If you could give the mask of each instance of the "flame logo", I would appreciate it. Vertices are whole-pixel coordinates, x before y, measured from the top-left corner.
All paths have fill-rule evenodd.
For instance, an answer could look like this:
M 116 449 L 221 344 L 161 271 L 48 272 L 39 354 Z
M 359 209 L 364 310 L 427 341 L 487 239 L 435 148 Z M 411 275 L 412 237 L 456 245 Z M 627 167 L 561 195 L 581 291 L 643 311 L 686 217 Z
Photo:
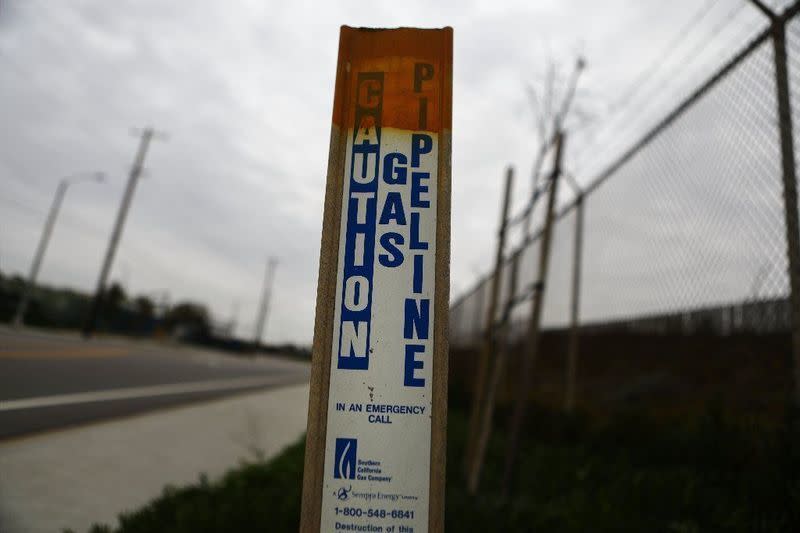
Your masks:
M 343 450 L 340 456 L 339 471 L 344 478 L 350 478 L 350 468 L 351 466 L 348 460 L 348 453 L 352 443 L 351 441 L 348 441 Z
M 353 438 L 337 438 L 335 445 L 334 468 L 334 478 L 341 479 L 354 479 L 356 474 L 357 440 Z

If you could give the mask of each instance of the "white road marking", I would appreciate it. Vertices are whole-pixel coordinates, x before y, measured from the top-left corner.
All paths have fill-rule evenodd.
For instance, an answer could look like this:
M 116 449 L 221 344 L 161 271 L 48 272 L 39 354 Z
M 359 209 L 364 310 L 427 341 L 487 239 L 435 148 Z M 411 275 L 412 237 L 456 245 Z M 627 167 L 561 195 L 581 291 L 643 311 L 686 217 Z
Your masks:
M 250 377 L 168 384 L 142 387 L 133 387 L 95 391 L 10 400 L 0 400 L 0 412 L 34 408 L 57 406 L 103 401 L 139 398 L 146 398 L 194 392 L 202 392 L 222 390 L 230 390 L 262 385 L 272 385 L 286 381 L 286 375 L 265 377 Z

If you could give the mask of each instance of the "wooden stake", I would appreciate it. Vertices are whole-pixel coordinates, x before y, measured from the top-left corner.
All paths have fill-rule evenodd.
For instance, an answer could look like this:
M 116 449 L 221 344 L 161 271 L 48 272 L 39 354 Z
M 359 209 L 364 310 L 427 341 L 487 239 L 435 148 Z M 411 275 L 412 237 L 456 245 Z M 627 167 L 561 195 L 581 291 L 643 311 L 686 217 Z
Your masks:
M 510 423 L 509 438 L 503 482 L 502 496 L 507 497 L 513 485 L 516 464 L 519 448 L 519 443 L 526 413 L 529 402 L 533 367 L 536 360 L 539 344 L 541 316 L 543 308 L 547 278 L 554 212 L 557 195 L 564 136 L 562 132 L 558 132 L 555 141 L 556 146 L 555 163 L 550 179 L 550 188 L 539 258 L 538 284 L 534 287 L 535 292 L 532 301 L 532 308 L 525 350 L 522 355 L 522 365 L 520 371 L 520 380 L 516 403 Z
M 513 167 L 507 167 L 504 192 L 497 242 L 494 271 L 491 279 L 489 308 L 485 321 L 481 346 L 475 378 L 475 388 L 472 398 L 472 404 L 465 450 L 464 461 L 465 476 L 469 477 L 474 459 L 473 455 L 480 425 L 480 417 L 483 409 L 486 383 L 491 354 L 494 350 L 494 325 L 496 320 L 498 299 L 503 276 L 503 259 L 507 231 L 508 217 L 513 179 Z
M 424 30 L 407 28 L 382 30 L 341 27 L 320 258 L 300 530 L 305 533 L 332 530 L 335 521 L 359 527 L 413 527 L 414 531 L 443 531 L 446 449 L 450 220 L 450 176 L 452 72 L 452 29 Z M 403 494 L 402 516 L 369 514 L 380 494 Z
M 477 493 L 488 444 L 491 434 L 497 392 L 504 375 L 509 354 L 508 334 L 510 329 L 511 313 L 516 299 L 519 261 L 521 248 L 510 258 L 511 268 L 506 303 L 499 325 L 496 329 L 496 337 L 494 341 L 496 352 L 487 384 L 485 400 L 482 407 L 482 412 L 475 450 L 468 476 L 468 490 L 473 496 Z

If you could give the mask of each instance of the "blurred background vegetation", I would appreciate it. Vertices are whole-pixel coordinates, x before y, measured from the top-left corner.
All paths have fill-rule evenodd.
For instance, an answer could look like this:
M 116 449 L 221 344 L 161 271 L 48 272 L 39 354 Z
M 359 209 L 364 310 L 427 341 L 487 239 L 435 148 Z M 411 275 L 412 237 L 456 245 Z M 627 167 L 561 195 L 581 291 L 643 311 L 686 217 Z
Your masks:
M 268 353 L 280 353 L 301 358 L 311 358 L 307 347 L 290 344 L 275 345 L 259 344 L 233 337 L 233 323 L 215 321 L 206 305 L 195 301 L 179 301 L 172 304 L 165 293 L 143 294 L 128 294 L 122 285 L 115 281 L 110 284 L 103 298 L 103 303 L 98 320 L 98 331 L 102 333 L 142 338 L 152 338 L 182 342 L 211 347 L 239 354 Z M 32 288 L 30 301 L 25 318 L 26 326 L 60 330 L 79 330 L 83 325 L 91 303 L 92 295 L 69 288 L 38 284 Z M 26 282 L 20 275 L 8 275 L 0 271 L 0 323 L 11 323 Z

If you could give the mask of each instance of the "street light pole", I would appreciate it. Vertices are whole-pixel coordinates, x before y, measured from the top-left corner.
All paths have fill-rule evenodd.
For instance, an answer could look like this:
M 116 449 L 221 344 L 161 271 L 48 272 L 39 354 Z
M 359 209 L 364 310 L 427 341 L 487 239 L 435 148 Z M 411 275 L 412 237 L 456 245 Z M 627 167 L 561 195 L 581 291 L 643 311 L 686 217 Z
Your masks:
M 35 284 L 51 235 L 67 189 L 71 184 L 89 179 L 99 182 L 103 182 L 104 176 L 102 172 L 95 172 L 82 178 L 64 178 L 59 183 L 44 226 L 29 273 L 27 282 L 24 287 L 20 300 L 18 304 L 13 324 L 16 328 L 24 325 L 24 319 L 30 299 L 31 293 Z
M 254 340 L 254 347 L 257 349 L 262 339 L 268 312 L 271 297 L 275 266 L 277 265 L 277 259 L 273 258 L 269 258 L 266 269 L 261 301 L 256 322 L 256 328 Z
M 137 182 L 142 172 L 144 161 L 150 142 L 155 134 L 153 128 L 145 128 L 142 132 L 139 146 L 129 177 L 104 259 L 93 300 L 82 331 L 83 337 L 87 338 L 91 336 L 94 331 L 101 304 L 106 283 L 116 251 Z

